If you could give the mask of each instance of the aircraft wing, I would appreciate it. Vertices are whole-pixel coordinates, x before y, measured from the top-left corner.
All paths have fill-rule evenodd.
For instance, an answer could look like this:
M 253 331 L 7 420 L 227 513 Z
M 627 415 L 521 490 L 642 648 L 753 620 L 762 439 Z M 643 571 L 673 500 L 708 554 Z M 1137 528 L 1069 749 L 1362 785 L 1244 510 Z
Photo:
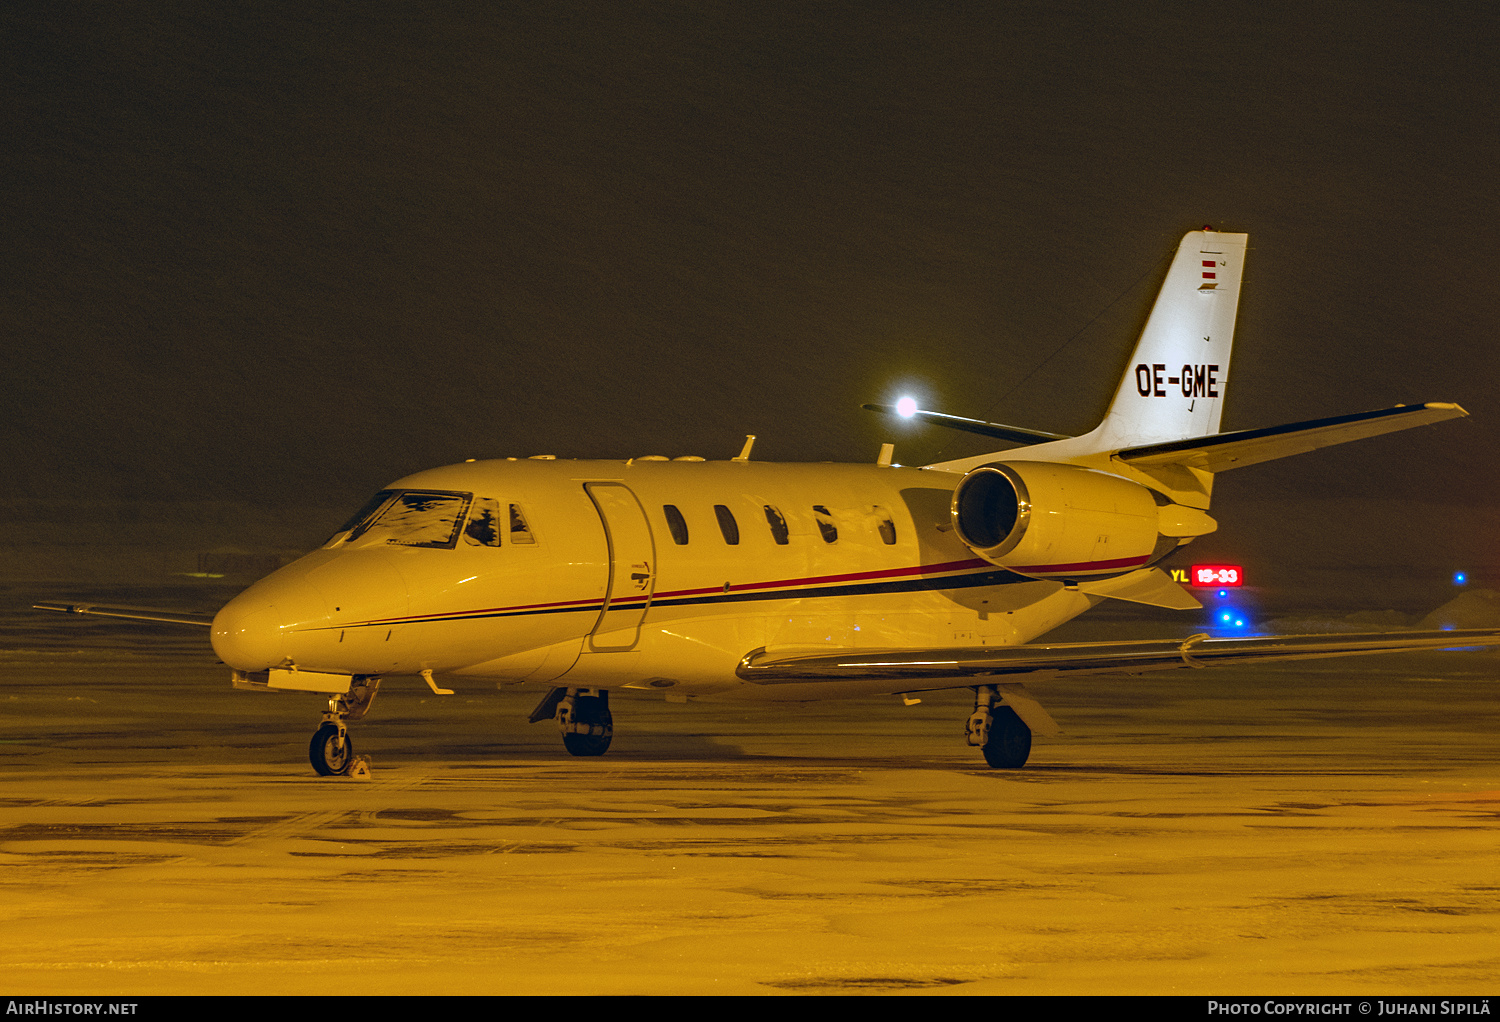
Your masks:
M 1178 464 L 1215 472 L 1256 464 L 1343 443 L 1468 415 L 1458 404 L 1432 402 L 1427 404 L 1401 405 L 1390 408 L 1264 428 L 1226 433 L 1122 449 L 1115 456 L 1128 463 L 1143 467 L 1167 464 Z
M 1184 640 L 1156 640 L 927 649 L 848 650 L 836 653 L 758 649 L 743 658 L 737 672 L 742 679 L 764 685 L 885 678 L 900 683 L 899 691 L 911 691 L 1084 675 L 1130 675 L 1177 668 L 1332 657 L 1431 649 L 1500 646 L 1500 629 L 1463 630 L 1213 638 L 1201 633 Z
M 67 613 L 81 614 L 205 627 L 212 627 L 213 615 L 182 613 L 144 608 L 90 604 L 38 603 L 32 605 L 33 609 Z

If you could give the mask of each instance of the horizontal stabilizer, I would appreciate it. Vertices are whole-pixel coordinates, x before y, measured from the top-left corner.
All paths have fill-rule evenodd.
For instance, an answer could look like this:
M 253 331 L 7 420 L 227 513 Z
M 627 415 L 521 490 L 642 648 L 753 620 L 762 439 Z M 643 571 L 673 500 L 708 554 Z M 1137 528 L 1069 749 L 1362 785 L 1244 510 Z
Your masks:
M 1079 584 L 1079 590 L 1087 594 L 1174 610 L 1201 610 L 1202 604 L 1159 568 L 1147 568 L 1117 577 Z
M 904 415 L 893 406 L 872 404 L 863 404 L 862 408 L 882 414 L 895 415 L 949 428 L 1024 445 L 1040 444 L 1069 438 L 1064 435 L 1031 430 L 917 409 L 909 415 Z
M 754 651 L 743 658 L 737 672 L 745 680 L 759 684 L 783 684 L 864 679 L 890 679 L 894 690 L 912 691 L 974 685 L 976 677 L 1043 675 L 1061 677 L 1092 675 L 1130 675 L 1176 668 L 1303 659 L 1435 649 L 1500 646 L 1500 629 L 1217 638 L 1199 634 L 1185 640 L 1163 640 L 922 649 L 857 650 L 819 654 Z
M 31 606 L 35 609 L 65 613 L 81 614 L 205 627 L 212 627 L 213 615 L 182 613 L 124 606 L 115 606 L 90 604 L 38 603 Z
M 1117 452 L 1116 457 L 1130 464 L 1144 468 L 1167 465 L 1179 465 L 1215 472 L 1252 465 L 1339 444 L 1468 415 L 1466 411 L 1456 404 L 1436 403 L 1401 405 L 1390 408 L 1264 428 L 1211 435 L 1176 441 L 1126 448 Z

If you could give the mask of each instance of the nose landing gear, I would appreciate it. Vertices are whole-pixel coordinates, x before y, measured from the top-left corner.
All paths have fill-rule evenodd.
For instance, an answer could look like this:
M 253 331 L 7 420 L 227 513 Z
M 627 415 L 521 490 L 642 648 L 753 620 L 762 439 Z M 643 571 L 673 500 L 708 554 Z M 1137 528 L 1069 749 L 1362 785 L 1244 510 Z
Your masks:
M 353 761 L 353 743 L 342 720 L 329 720 L 322 724 L 315 733 L 311 741 L 309 752 L 311 763 L 315 771 L 323 777 L 346 773 Z
M 332 776 L 350 773 L 359 761 L 355 757 L 346 722 L 362 719 L 374 700 L 380 680 L 379 676 L 353 676 L 348 692 L 330 696 L 328 707 L 322 715 L 323 721 L 313 736 L 309 748 L 309 758 L 314 769 L 320 776 Z

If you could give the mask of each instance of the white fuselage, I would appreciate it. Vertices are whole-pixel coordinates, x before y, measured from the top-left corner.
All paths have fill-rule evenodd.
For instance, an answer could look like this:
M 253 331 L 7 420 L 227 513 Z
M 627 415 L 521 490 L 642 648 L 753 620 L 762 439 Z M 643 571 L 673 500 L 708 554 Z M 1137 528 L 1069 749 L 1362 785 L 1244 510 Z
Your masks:
M 465 463 L 418 473 L 393 484 L 391 490 L 465 495 L 471 519 L 481 506 L 514 510 L 518 530 L 483 545 L 460 534 L 446 547 L 404 545 L 378 534 L 344 534 L 251 587 L 221 610 L 213 626 L 213 646 L 227 664 L 246 673 L 278 667 L 352 675 L 414 674 L 426 670 L 449 679 L 665 691 L 669 697 L 720 696 L 800 699 L 893 690 L 888 680 L 763 687 L 743 682 L 735 672 L 742 658 L 756 649 L 869 649 L 1020 644 L 1029 641 L 1099 602 L 1056 581 L 1031 580 L 980 559 L 953 534 L 948 510 L 958 474 L 872 465 L 636 460 L 631 462 L 508 460 Z

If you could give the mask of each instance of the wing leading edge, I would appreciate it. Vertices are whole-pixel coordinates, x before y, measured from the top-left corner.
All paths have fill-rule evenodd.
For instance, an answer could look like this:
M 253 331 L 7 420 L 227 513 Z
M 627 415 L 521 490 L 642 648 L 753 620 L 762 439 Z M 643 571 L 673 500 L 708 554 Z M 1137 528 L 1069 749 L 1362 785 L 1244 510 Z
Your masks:
M 65 613 L 80 614 L 204 627 L 212 627 L 213 615 L 181 613 L 134 607 L 89 604 L 37 603 L 32 605 L 33 609 Z
M 762 648 L 745 655 L 736 671 L 743 680 L 765 685 L 886 678 L 901 684 L 900 692 L 997 683 L 977 680 L 996 677 L 1037 676 L 1129 675 L 1177 668 L 1410 651 L 1500 645 L 1500 629 L 1466 630 L 1217 638 L 1202 633 L 1186 639 L 931 649 L 849 650 L 837 653 L 785 652 Z
M 1400 405 L 1390 408 L 1269 427 L 1200 437 L 1122 449 L 1114 455 L 1123 461 L 1144 467 L 1169 464 L 1180 464 L 1215 472 L 1220 472 L 1312 451 L 1317 449 L 1468 415 L 1463 408 L 1453 403 L 1431 402 L 1426 404 Z

